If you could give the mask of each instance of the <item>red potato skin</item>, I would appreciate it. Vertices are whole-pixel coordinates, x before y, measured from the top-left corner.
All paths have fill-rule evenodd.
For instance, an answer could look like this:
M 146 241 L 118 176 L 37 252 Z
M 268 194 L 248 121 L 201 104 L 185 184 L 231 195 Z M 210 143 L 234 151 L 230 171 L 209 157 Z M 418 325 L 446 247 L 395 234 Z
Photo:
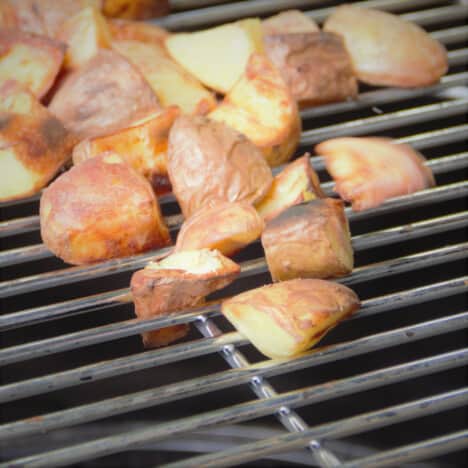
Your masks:
M 170 236 L 161 214 L 157 200 L 148 182 L 115 154 L 105 153 L 89 160 L 61 175 L 44 191 L 40 205 L 41 235 L 44 242 L 53 253 L 68 263 L 80 265 L 131 255 L 171 244 Z

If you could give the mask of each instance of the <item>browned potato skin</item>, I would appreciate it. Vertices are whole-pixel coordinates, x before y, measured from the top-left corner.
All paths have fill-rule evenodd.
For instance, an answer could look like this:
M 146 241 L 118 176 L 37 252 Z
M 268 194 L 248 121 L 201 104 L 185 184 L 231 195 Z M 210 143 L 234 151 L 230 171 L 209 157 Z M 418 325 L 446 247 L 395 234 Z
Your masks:
M 355 98 L 358 93 L 358 87 L 351 60 L 343 41 L 338 35 L 331 33 L 317 32 L 312 33 L 278 34 L 266 36 L 264 40 L 266 52 L 270 59 L 279 69 L 292 94 L 302 107 L 317 105 L 345 100 L 349 98 Z
M 315 345 L 329 330 L 335 327 L 338 323 L 354 313 L 360 306 L 360 301 L 356 294 L 348 288 L 334 282 L 317 279 L 296 279 L 251 290 L 224 301 L 222 305 L 222 312 L 233 324 L 238 330 L 248 338 L 257 349 L 270 358 L 286 358 L 295 356 Z M 252 315 L 257 316 L 259 328 L 252 327 L 251 322 Z M 259 339 L 261 333 L 264 339 Z
M 353 265 L 353 256 L 347 219 L 345 215 L 343 201 L 334 199 L 318 199 L 305 204 L 293 206 L 268 223 L 262 235 L 262 244 L 264 248 L 267 262 L 273 281 L 282 281 L 297 278 L 326 278 L 343 276 L 351 272 Z
M 136 40 L 141 42 L 150 44 L 154 43 L 159 45 L 164 43 L 165 38 L 170 35 L 166 30 L 154 25 L 141 22 L 112 18 L 108 20 L 109 29 L 114 40 Z
M 265 222 L 267 222 L 274 218 L 291 206 L 306 202 L 316 198 L 324 198 L 325 196 L 320 186 L 320 182 L 318 176 L 310 164 L 310 154 L 306 152 L 303 156 L 290 163 L 275 177 L 271 186 L 265 197 L 261 201 L 256 204 L 256 208 L 259 213 Z
M 175 251 L 192 250 L 204 248 L 217 249 L 224 255 L 231 256 L 259 238 L 264 228 L 264 223 L 256 211 L 249 203 L 241 202 L 229 203 L 225 202 L 212 206 L 204 207 L 197 212 L 183 224 L 177 238 Z
M 102 0 L 103 4 L 103 12 L 106 16 L 110 17 L 137 20 L 141 20 L 153 18 L 168 14 L 170 9 L 168 0 Z
M 238 200 L 253 204 L 265 195 L 273 179 L 271 171 L 262 154 L 246 137 L 222 123 L 214 122 L 202 116 L 180 116 L 175 122 L 170 132 L 168 152 L 168 171 L 173 190 L 186 220 L 204 206 L 225 201 L 234 202 Z
M 14 6 L 7 0 L 3 0 L 0 4 L 0 29 L 19 29 L 19 20 L 16 13 Z
M 109 50 L 102 50 L 82 67 L 68 75 L 52 99 L 49 108 L 64 123 L 67 128 L 75 133 L 82 139 L 105 135 L 127 127 L 129 122 L 134 121 L 155 112 L 160 108 L 158 100 L 151 88 L 141 75 L 133 66 L 117 53 Z
M 170 236 L 159 208 L 158 202 L 148 182 L 117 155 L 112 153 L 104 153 L 73 168 L 56 179 L 43 193 L 40 205 L 41 235 L 44 242 L 53 253 L 68 263 L 80 265 L 134 254 L 170 244 Z
M 319 26 L 309 17 L 299 10 L 287 10 L 268 18 L 262 21 L 262 27 L 264 36 L 278 34 L 302 33 L 319 32 L 320 30 Z

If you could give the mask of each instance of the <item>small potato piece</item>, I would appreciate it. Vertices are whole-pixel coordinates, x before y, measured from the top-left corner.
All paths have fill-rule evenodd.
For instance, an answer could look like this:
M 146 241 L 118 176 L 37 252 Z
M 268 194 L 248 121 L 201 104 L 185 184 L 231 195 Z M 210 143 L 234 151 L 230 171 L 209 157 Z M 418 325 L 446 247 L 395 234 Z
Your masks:
M 135 312 L 138 318 L 147 319 L 170 314 L 203 304 L 207 295 L 230 284 L 240 273 L 241 267 L 215 250 L 201 249 L 175 253 L 158 262 L 150 262 L 145 268 L 134 273 L 131 280 L 131 289 L 135 305 Z M 145 347 L 156 347 L 165 345 L 184 336 L 188 331 L 187 324 L 183 324 L 143 333 L 143 340 Z
M 119 41 L 134 40 L 149 44 L 157 44 L 164 45 L 164 41 L 169 35 L 168 31 L 155 25 L 143 22 L 118 19 L 108 19 L 108 23 L 111 34 L 114 41 Z
M 264 41 L 267 55 L 273 63 L 280 71 L 292 94 L 302 107 L 340 101 L 357 97 L 358 87 L 350 56 L 340 36 L 330 33 L 317 32 L 315 33 L 291 34 L 279 34 L 266 36 Z
M 0 30 L 0 82 L 12 79 L 17 81 L 30 89 L 33 94 L 39 98 L 43 97 L 51 87 L 61 67 L 65 51 L 65 46 L 61 43 L 48 38 L 11 30 Z
M 68 75 L 52 99 L 49 109 L 62 121 L 68 129 L 74 132 L 82 139 L 100 136 L 125 128 L 131 122 L 155 112 L 160 109 L 158 100 L 151 88 L 141 75 L 133 66 L 117 53 L 109 50 L 100 50 L 97 55 L 80 68 Z
M 58 177 L 43 193 L 40 204 L 41 235 L 46 246 L 56 255 L 68 263 L 80 265 L 114 258 L 127 256 L 170 244 L 170 236 L 160 211 L 158 202 L 148 182 L 120 158 L 117 154 L 108 152 L 84 162 Z
M 251 18 L 200 31 L 188 33 L 181 33 L 170 35 L 165 42 L 167 49 L 174 60 L 196 77 L 205 85 L 221 93 L 226 93 L 231 89 L 243 74 L 251 53 L 263 51 L 262 33 L 260 19 Z
M 405 144 L 399 144 L 388 138 L 368 137 L 361 138 L 355 137 L 334 138 L 323 142 L 316 146 L 316 153 L 324 156 L 327 169 L 335 182 L 335 189 L 341 198 L 352 203 L 353 211 L 360 211 L 376 207 L 389 198 L 409 194 L 436 185 L 431 169 L 425 165 L 425 158 L 410 146 Z
M 276 166 L 288 161 L 292 156 L 299 142 L 301 131 L 301 122 L 296 103 L 279 72 L 263 54 L 252 54 L 248 62 L 244 73 L 217 108 L 207 116 L 212 119 L 226 124 L 247 136 L 263 153 L 270 166 Z
M 267 357 L 274 358 L 287 358 L 295 356 L 314 346 L 331 329 L 347 317 L 353 314 L 360 306 L 359 298 L 352 290 L 344 286 L 333 282 L 316 279 L 296 279 L 280 283 L 266 286 L 245 292 L 223 302 L 222 307 L 222 312 L 238 331 L 251 341 L 254 346 Z
M 184 216 L 187 219 L 204 206 L 225 201 L 245 201 L 253 204 L 265 195 L 273 180 L 272 174 L 261 153 L 247 138 L 222 123 L 214 122 L 200 116 L 181 116 L 175 122 L 170 132 L 168 152 L 168 171 L 174 194 L 178 201 Z
M 66 21 L 57 36 L 57 38 L 68 45 L 64 65 L 68 68 L 72 69 L 77 68 L 83 65 L 90 59 L 96 55 L 101 48 L 110 48 L 112 39 L 109 28 L 105 19 L 97 8 L 90 6 L 82 10 Z
M 289 208 L 267 224 L 262 236 L 262 244 L 264 248 L 267 262 L 273 281 L 281 281 L 298 278 L 326 278 L 342 276 L 351 272 L 353 268 L 353 250 L 351 244 L 348 222 L 345 215 L 342 201 L 334 199 L 316 199 L 306 204 L 298 205 Z
M 216 249 L 226 256 L 231 256 L 259 238 L 264 228 L 264 223 L 255 210 L 249 203 L 241 202 L 229 203 L 226 202 L 202 208 L 183 224 L 177 238 L 176 251 L 191 250 L 205 248 Z
M 279 34 L 302 33 L 312 33 L 321 31 L 319 27 L 314 20 L 309 17 L 299 10 L 287 10 L 268 18 L 262 21 L 262 28 L 264 36 Z
M 343 5 L 335 9 L 324 25 L 324 30 L 342 35 L 353 62 L 354 68 L 359 80 L 372 85 L 408 87 L 428 86 L 439 81 L 440 77 L 446 73 L 448 68 L 447 55 L 444 46 L 434 39 L 418 25 L 406 21 L 395 15 L 386 12 L 362 8 L 351 5 Z
M 103 13 L 108 17 L 129 19 L 136 20 L 143 20 L 162 16 L 168 14 L 170 8 L 168 0 L 102 0 L 103 6 Z
M 31 91 L 15 80 L 8 80 L 0 83 L 0 112 L 5 112 L 24 115 L 31 117 L 49 117 L 50 113 L 47 108 L 43 106 L 31 92 Z
M 217 103 L 213 95 L 206 89 L 191 75 L 170 58 L 162 44 L 147 44 L 137 41 L 113 41 L 113 48 L 126 58 L 140 71 L 157 95 L 163 106 L 178 105 L 183 113 L 192 114 L 205 114 L 215 108 Z
M 261 201 L 256 204 L 256 209 L 265 222 L 274 218 L 289 207 L 318 198 L 322 198 L 325 196 L 320 186 L 320 182 L 318 176 L 310 164 L 310 154 L 308 153 L 287 165 L 275 178 L 267 194 Z

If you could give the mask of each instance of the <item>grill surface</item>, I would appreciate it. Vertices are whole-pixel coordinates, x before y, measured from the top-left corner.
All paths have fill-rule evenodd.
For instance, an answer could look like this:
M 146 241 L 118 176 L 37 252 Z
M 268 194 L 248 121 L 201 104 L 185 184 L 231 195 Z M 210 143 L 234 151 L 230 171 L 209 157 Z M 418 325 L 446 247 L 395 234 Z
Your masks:
M 466 64 L 468 60 L 468 8 L 463 2 L 428 0 L 372 0 L 357 3 L 398 13 L 430 30 L 449 50 L 450 71 L 437 86 L 414 90 L 365 88 L 357 100 L 303 110 L 304 129 L 298 155 L 324 139 L 342 135 L 389 135 L 424 152 L 439 184 L 435 188 L 390 200 L 376 209 L 360 213 L 346 211 L 351 224 L 357 267 L 350 276 L 337 280 L 354 288 L 363 300 L 361 310 L 327 336 L 318 347 L 291 361 L 265 361 L 219 314 L 220 299 L 270 281 L 261 247 L 258 242 L 237 256 L 242 268 L 241 279 L 213 298 L 208 306 L 173 316 L 140 322 L 134 319 L 128 285 L 131 273 L 165 250 L 83 267 L 68 267 L 54 257 L 39 240 L 38 196 L 1 205 L 0 231 L 2 280 L 0 287 L 2 302 L 0 363 L 2 367 L 0 443 L 2 466 L 149 466 L 169 463 L 173 466 L 229 466 L 247 462 L 254 466 L 283 466 L 291 464 L 356 467 L 393 466 L 432 458 L 424 466 L 467 465 L 464 450 L 468 445 L 464 408 L 468 401 L 466 382 L 468 312 L 464 298 L 468 285 L 464 263 L 468 250 L 464 229 L 468 224 L 465 207 L 468 186 L 465 175 L 468 159 L 466 143 L 468 101 Z M 174 13 L 157 22 L 170 29 L 190 29 L 253 15 L 268 15 L 285 8 L 300 7 L 321 22 L 337 2 L 262 0 L 232 3 L 215 0 L 173 0 Z M 194 329 L 185 341 L 162 349 L 144 351 L 138 335 L 144 331 L 190 321 Z M 160 200 L 173 235 L 183 221 L 172 195 Z M 325 191 L 332 195 L 332 186 L 320 157 L 312 156 L 311 162 L 318 171 Z

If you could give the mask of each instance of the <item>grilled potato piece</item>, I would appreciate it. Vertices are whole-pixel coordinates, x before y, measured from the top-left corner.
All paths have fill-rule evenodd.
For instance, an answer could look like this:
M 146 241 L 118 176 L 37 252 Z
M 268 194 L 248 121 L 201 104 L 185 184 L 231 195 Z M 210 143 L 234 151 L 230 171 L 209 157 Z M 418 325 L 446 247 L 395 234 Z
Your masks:
M 131 280 L 131 289 L 135 305 L 135 313 L 141 320 L 170 314 L 203 304 L 205 296 L 228 285 L 240 274 L 240 267 L 216 250 L 201 249 L 175 253 L 158 262 L 150 262 L 145 268 L 134 273 Z M 175 340 L 183 337 L 188 331 L 188 324 L 183 324 L 143 333 L 143 340 L 145 347 L 156 347 L 166 345 Z
M 102 0 L 102 5 L 103 13 L 108 17 L 129 19 L 134 20 L 143 20 L 162 16 L 168 14 L 170 9 L 168 0 Z
M 223 201 L 245 201 L 249 203 L 255 203 L 265 195 L 273 179 L 271 172 L 260 151 L 245 137 L 222 123 L 214 122 L 200 116 L 181 116 L 175 122 L 169 134 L 168 159 L 168 171 L 174 194 L 186 219 L 205 206 Z
M 351 244 L 348 222 L 344 212 L 342 200 L 332 199 L 316 199 L 306 204 L 298 205 L 289 208 L 267 224 L 261 238 L 267 262 L 273 281 L 281 281 L 298 278 L 328 278 L 346 275 L 353 270 L 353 250 Z
M 264 36 L 279 34 L 304 33 L 312 33 L 319 32 L 320 29 L 313 19 L 312 19 L 299 10 L 287 10 L 268 18 L 262 21 L 262 28 Z
M 243 202 L 223 202 L 216 205 L 202 208 L 183 224 L 177 238 L 176 251 L 191 250 L 205 248 L 216 249 L 226 256 L 231 256 L 260 237 L 264 227 L 264 223 L 255 210 L 250 204 Z
M 325 196 L 320 186 L 320 182 L 318 176 L 310 164 L 310 154 L 307 153 L 288 165 L 275 177 L 271 186 L 265 197 L 255 205 L 258 212 L 265 222 L 269 221 L 291 206 L 312 200 L 316 198 L 322 198 Z
M 361 211 L 378 206 L 388 199 L 393 197 L 412 193 L 436 185 L 431 169 L 425 165 L 425 158 L 410 146 L 405 144 L 399 144 L 388 138 L 370 137 L 347 137 L 327 140 L 316 146 L 316 153 L 324 156 L 327 169 L 335 181 L 335 189 L 344 200 L 352 202 L 353 211 Z
M 162 44 L 152 43 L 148 44 L 137 41 L 113 41 L 113 48 L 127 59 L 141 72 L 160 100 L 163 106 L 178 105 L 184 114 L 205 114 L 214 109 L 217 103 L 213 95 L 207 90 L 192 76 L 170 58 Z
M 263 52 L 262 32 L 260 20 L 251 18 L 200 31 L 188 33 L 181 33 L 170 35 L 165 42 L 167 49 L 174 60 L 196 77 L 205 85 L 221 93 L 226 93 L 233 87 L 243 74 L 250 56 L 254 52 Z
M 108 19 L 108 23 L 111 34 L 114 41 L 121 41 L 134 40 L 149 44 L 153 44 L 164 45 L 164 39 L 170 35 L 166 30 L 155 25 L 139 21 L 134 21 L 118 19 Z
M 296 103 L 279 72 L 266 57 L 260 54 L 252 54 L 248 62 L 244 73 L 217 108 L 207 116 L 212 119 L 226 124 L 247 136 L 263 153 L 270 166 L 276 166 L 288 161 L 292 156 L 299 142 L 301 131 L 301 122 Z
M 64 123 L 67 128 L 75 133 L 82 139 L 105 135 L 127 127 L 128 123 L 147 116 L 154 113 L 160 109 L 159 101 L 149 85 L 135 68 L 117 53 L 109 50 L 100 50 L 98 54 L 83 66 L 68 75 L 53 97 L 49 109 Z
M 71 169 L 56 179 L 44 192 L 41 198 L 40 207 L 41 234 L 44 242 L 53 253 L 68 263 L 80 265 L 131 255 L 154 248 L 170 245 L 170 236 L 160 211 L 158 202 L 149 183 L 115 153 L 107 152 L 93 158 Z
M 15 80 L 27 87 L 37 98 L 42 98 L 51 87 L 61 67 L 65 52 L 65 48 L 64 44 L 48 38 L 11 30 L 0 30 L 0 83 L 11 79 Z
M 437 82 L 446 73 L 448 68 L 447 55 L 444 46 L 434 39 L 418 25 L 406 21 L 395 15 L 386 12 L 362 8 L 351 5 L 343 5 L 335 9 L 324 25 L 324 30 L 342 35 L 348 50 L 351 55 L 355 71 L 359 80 L 372 85 L 408 87 L 426 86 Z
M 333 282 L 316 279 L 296 279 L 251 290 L 224 301 L 222 305 L 222 312 L 238 331 L 248 338 L 257 349 L 266 356 L 272 358 L 288 358 L 300 354 L 315 345 L 331 329 L 335 327 L 338 323 L 354 313 L 360 306 L 360 302 L 356 294 L 347 287 Z

